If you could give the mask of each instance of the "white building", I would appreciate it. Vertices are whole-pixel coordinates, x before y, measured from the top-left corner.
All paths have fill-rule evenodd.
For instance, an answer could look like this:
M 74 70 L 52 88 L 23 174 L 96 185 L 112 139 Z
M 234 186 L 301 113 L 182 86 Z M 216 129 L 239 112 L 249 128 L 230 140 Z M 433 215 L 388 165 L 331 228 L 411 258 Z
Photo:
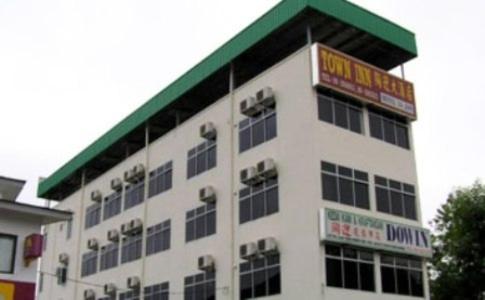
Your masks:
M 68 220 L 71 218 L 71 214 L 67 212 L 44 208 L 16 202 L 16 199 L 23 187 L 26 181 L 0 176 L 0 300 L 33 300 L 35 295 L 35 286 L 38 266 L 37 259 L 40 256 L 42 248 L 41 225 Z
M 59 273 L 59 277 L 45 276 L 40 299 L 314 299 L 429 299 L 425 260 L 430 255 L 429 234 L 422 226 L 411 123 L 416 116 L 412 84 L 386 72 L 417 56 L 414 34 L 370 12 L 343 0 L 285 0 L 279 4 L 121 122 L 40 184 L 38 192 L 40 197 L 59 201 L 57 208 L 74 212 L 72 237 L 68 238 L 55 226 L 47 226 L 49 241 L 41 269 L 46 274 Z

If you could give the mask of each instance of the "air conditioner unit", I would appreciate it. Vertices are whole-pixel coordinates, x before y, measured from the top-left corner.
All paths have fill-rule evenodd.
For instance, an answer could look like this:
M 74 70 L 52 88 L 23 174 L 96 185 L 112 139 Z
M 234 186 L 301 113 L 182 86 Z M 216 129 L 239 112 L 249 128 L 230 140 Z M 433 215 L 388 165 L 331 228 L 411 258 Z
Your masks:
M 277 244 L 276 239 L 272 237 L 267 237 L 269 238 L 265 238 L 258 240 L 257 244 L 259 253 L 260 253 L 264 255 L 270 254 L 278 252 Z
M 253 185 L 258 183 L 262 181 L 262 177 L 258 176 L 256 168 L 251 166 L 240 171 L 240 182 L 247 185 Z
M 99 190 L 95 190 L 91 192 L 91 200 L 95 202 L 99 202 L 98 203 L 102 201 L 102 194 Z
M 126 222 L 128 223 L 123 223 L 121 226 L 121 234 L 125 235 L 129 235 L 131 231 L 131 222 Z
M 243 259 L 248 260 L 253 258 L 257 256 L 258 252 L 258 249 L 256 243 L 252 242 L 248 243 L 247 243 L 240 246 L 240 257 Z
M 214 124 L 212 122 L 208 122 L 200 126 L 200 135 L 201 137 L 209 140 L 213 140 L 215 139 L 217 135 L 217 131 Z
M 105 284 L 103 290 L 105 295 L 114 296 L 116 293 L 117 289 L 116 285 L 112 283 L 107 283 L 109 284 Z
M 133 289 L 136 290 L 140 288 L 140 281 L 139 277 L 136 276 L 132 276 L 127 278 L 127 286 L 129 289 Z
M 240 102 L 240 113 L 249 117 L 251 117 L 259 113 L 263 108 L 262 106 L 258 104 L 256 98 L 254 97 L 249 97 Z
M 113 180 L 112 178 L 110 185 L 112 190 L 119 191 L 123 188 L 123 184 L 120 178 L 114 178 Z
M 66 253 L 61 253 L 58 258 L 59 262 L 60 263 L 66 265 L 68 265 L 69 261 L 69 255 Z
M 140 163 L 140 164 L 135 165 L 133 168 L 134 177 L 137 179 L 141 179 L 145 177 L 145 170 L 144 165 Z
M 216 195 L 215 190 L 212 186 L 208 186 L 199 190 L 199 200 L 205 203 L 214 203 L 216 200 Z
M 136 178 L 135 175 L 134 168 L 132 168 L 124 172 L 124 174 L 123 178 L 125 182 L 133 183 L 134 182 Z
M 265 107 L 269 107 L 275 104 L 275 99 L 273 91 L 271 87 L 265 87 L 257 92 L 256 95 L 256 99 L 257 103 L 264 106 Z
M 88 289 L 84 290 L 84 300 L 95 300 L 96 296 L 96 294 L 94 290 L 92 289 Z
M 118 242 L 119 240 L 119 233 L 117 229 L 111 229 L 113 230 L 109 230 L 107 234 L 107 239 L 112 242 Z
M 256 165 L 257 173 L 257 175 L 266 179 L 272 178 L 277 176 L 277 171 L 276 164 L 273 159 L 269 158 L 260 162 Z
M 142 220 L 138 218 L 137 218 L 130 221 L 130 230 L 133 234 L 134 233 L 138 232 L 142 230 L 143 224 Z
M 205 256 L 200 256 L 198 259 L 198 269 L 204 271 L 211 271 L 215 269 L 215 262 L 213 256 L 209 255 L 203 255 Z
M 98 239 L 92 238 L 90 239 L 89 239 L 87 244 L 87 248 L 91 250 L 98 250 L 99 244 L 97 240 Z

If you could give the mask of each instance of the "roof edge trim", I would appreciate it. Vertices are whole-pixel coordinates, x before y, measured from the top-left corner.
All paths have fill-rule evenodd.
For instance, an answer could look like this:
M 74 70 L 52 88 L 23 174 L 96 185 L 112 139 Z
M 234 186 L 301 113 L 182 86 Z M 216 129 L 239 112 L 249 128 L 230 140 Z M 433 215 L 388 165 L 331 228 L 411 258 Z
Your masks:
M 416 56 L 417 54 L 415 38 L 413 33 L 373 13 L 347 1 L 343 0 L 284 0 L 268 11 L 188 71 L 125 118 L 44 180 L 38 183 L 37 196 L 43 198 L 65 179 L 79 171 L 88 163 L 136 128 L 144 123 L 152 116 L 212 74 L 229 63 L 239 55 L 257 43 L 307 8 L 312 8 L 322 13 L 329 15 L 378 37 Z

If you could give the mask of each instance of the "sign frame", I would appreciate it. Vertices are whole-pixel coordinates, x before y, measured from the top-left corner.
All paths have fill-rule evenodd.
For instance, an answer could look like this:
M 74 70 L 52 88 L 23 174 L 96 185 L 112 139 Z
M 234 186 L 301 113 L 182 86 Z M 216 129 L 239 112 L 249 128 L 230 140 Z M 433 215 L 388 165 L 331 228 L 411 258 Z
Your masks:
M 432 256 L 430 232 L 428 229 L 421 227 L 399 223 L 378 218 L 354 213 L 331 208 L 321 208 L 319 211 L 319 237 L 321 242 L 331 242 L 378 250 L 422 257 L 429 258 Z M 358 218 L 363 218 L 370 221 L 382 224 L 382 229 L 376 230 L 385 238 L 381 241 L 372 241 L 363 239 L 359 239 L 355 237 L 345 237 L 341 236 L 337 237 L 329 232 L 329 224 L 330 222 L 327 217 L 329 212 L 348 215 L 352 216 L 354 221 Z M 416 248 L 416 250 L 412 250 L 412 248 L 398 243 L 385 240 L 387 234 L 386 225 L 389 225 L 394 226 L 399 226 L 406 229 L 418 231 L 426 236 L 427 242 L 427 247 Z M 361 229 L 364 227 L 359 227 L 357 228 Z
M 311 55 L 312 83 L 314 87 L 320 86 L 334 90 L 343 94 L 372 105 L 388 110 L 415 121 L 417 117 L 414 88 L 413 84 L 386 71 L 342 52 L 319 43 L 314 43 L 311 47 Z M 330 54 L 336 56 L 338 60 L 345 61 L 344 68 L 347 72 L 342 71 L 339 67 L 340 74 L 329 74 L 332 72 L 325 72 L 321 66 L 320 51 L 325 50 Z M 404 92 L 405 97 L 400 97 L 395 93 L 387 91 L 383 88 L 377 88 L 375 77 L 381 78 L 385 78 L 397 86 L 395 90 L 399 89 L 402 95 Z M 358 83 L 357 69 L 367 74 L 368 83 L 371 87 Z M 341 76 L 343 72 L 347 76 Z M 325 76 L 325 80 L 321 79 Z

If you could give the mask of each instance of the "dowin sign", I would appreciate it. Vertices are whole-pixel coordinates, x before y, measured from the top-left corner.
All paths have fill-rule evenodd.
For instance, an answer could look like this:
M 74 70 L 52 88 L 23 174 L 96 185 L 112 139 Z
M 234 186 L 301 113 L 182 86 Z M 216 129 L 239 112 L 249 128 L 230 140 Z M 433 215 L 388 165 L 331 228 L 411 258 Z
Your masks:
M 396 223 L 374 218 L 326 208 L 320 210 L 320 237 L 322 241 L 328 241 L 348 244 L 370 248 L 421 256 L 426 257 L 431 257 L 430 234 L 428 230 L 422 228 Z
M 320 85 L 328 88 L 333 89 L 366 102 L 372 103 L 378 106 L 385 108 L 412 119 L 416 119 L 415 101 L 413 84 L 378 68 L 331 48 L 318 44 L 313 44 L 312 50 L 313 82 L 315 86 Z

